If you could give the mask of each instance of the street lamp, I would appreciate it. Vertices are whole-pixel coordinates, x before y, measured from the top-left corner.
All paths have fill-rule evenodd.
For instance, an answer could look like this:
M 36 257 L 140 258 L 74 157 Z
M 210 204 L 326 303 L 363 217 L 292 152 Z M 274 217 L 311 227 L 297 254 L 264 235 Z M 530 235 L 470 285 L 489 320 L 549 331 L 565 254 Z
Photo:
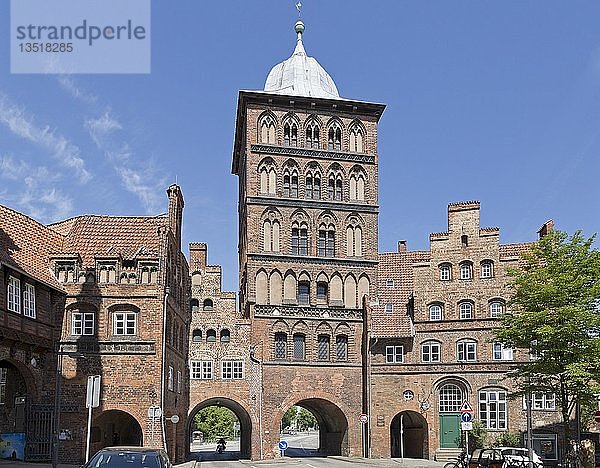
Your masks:
M 60 345 L 57 354 L 58 358 L 57 363 L 55 387 L 54 416 L 54 430 L 52 446 L 52 468 L 57 468 L 58 461 L 60 426 L 60 418 L 61 386 L 63 363 L 63 356 L 67 356 L 75 359 L 80 358 L 87 358 L 79 352 L 68 352 L 62 350 L 62 345 Z

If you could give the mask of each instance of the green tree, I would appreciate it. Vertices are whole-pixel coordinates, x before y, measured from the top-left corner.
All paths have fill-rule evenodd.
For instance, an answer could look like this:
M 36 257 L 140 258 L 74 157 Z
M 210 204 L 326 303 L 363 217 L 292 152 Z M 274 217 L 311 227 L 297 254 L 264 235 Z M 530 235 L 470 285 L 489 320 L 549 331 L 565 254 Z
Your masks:
M 209 406 L 199 411 L 195 416 L 194 421 L 197 429 L 203 432 L 205 441 L 214 441 L 216 436 L 224 436 L 230 439 L 233 435 L 233 426 L 238 420 L 234 413 L 226 407 Z
M 295 421 L 296 421 L 297 413 L 297 408 L 296 406 L 292 406 L 287 410 L 282 419 L 282 428 L 285 429 L 292 426 Z
M 513 373 L 521 394 L 532 391 L 553 393 L 561 410 L 565 444 L 571 440 L 571 423 L 577 402 L 585 404 L 594 399 L 594 394 L 600 393 L 600 272 L 600 252 L 592 248 L 595 236 L 585 239 L 579 231 L 571 236 L 561 231 L 555 231 L 534 243 L 524 256 L 522 268 L 509 270 L 513 292 L 509 310 L 501 316 L 501 327 L 495 330 L 497 340 L 510 347 L 529 349 L 533 358 L 517 367 Z
M 313 414 L 309 411 L 303 408 L 301 408 L 297 416 L 297 425 L 298 429 L 303 431 L 311 428 L 318 428 L 318 424 L 316 419 Z

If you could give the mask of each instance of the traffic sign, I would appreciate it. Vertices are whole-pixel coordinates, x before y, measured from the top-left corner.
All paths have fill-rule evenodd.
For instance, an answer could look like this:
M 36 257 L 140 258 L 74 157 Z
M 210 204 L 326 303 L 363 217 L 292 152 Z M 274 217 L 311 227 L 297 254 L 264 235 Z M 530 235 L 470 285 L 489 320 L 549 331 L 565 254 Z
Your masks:
M 594 414 L 594 418 L 595 422 L 599 422 L 600 424 L 600 411 L 596 411 Z
M 360 415 L 359 420 L 362 424 L 366 424 L 368 421 L 368 415 L 363 413 L 363 414 Z
M 288 448 L 288 444 L 285 440 L 281 440 L 280 442 L 279 440 L 278 446 L 279 450 L 284 451 Z
M 468 423 L 472 422 L 473 418 L 473 414 L 470 412 L 465 412 L 461 414 L 461 421 L 464 423 Z
M 473 423 L 471 422 L 461 422 L 461 430 L 465 431 L 469 431 L 473 429 Z
M 178 415 L 174 414 L 176 415 L 173 415 L 169 418 L 170 420 L 173 424 L 177 424 L 178 423 L 180 419 Z
M 88 377 L 87 385 L 86 402 L 86 408 L 95 408 L 99 406 L 100 393 L 101 377 L 100 375 L 93 375 Z
M 469 402 L 465 400 L 462 405 L 460 409 L 460 412 L 464 413 L 465 412 L 473 412 L 473 409 L 469 403 Z

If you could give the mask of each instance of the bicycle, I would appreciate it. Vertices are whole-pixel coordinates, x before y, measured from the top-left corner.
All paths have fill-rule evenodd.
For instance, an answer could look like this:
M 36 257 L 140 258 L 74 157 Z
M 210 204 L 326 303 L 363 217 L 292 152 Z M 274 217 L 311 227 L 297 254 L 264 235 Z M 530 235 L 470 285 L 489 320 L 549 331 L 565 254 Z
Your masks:
M 445 464 L 443 468 L 468 468 L 469 464 L 468 459 L 468 455 L 466 451 L 462 451 L 459 455 L 460 456 L 456 459 Z

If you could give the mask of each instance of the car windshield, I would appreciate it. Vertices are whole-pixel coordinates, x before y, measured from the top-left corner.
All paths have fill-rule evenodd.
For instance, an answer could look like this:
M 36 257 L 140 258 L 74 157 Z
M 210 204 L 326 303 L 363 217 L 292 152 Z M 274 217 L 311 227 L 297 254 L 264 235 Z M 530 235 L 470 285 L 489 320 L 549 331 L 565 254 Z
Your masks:
M 115 451 L 104 451 L 95 455 L 88 465 L 91 468 L 160 468 L 160 465 L 157 453 L 149 452 Z

